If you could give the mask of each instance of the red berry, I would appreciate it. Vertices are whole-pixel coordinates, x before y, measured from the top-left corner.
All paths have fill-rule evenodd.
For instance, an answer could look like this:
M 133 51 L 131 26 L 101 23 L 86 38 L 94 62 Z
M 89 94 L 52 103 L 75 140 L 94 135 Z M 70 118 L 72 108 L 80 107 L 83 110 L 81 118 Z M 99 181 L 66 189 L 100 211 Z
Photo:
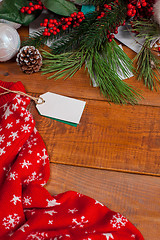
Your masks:
M 44 19 L 44 23 L 48 23 L 48 19 Z
M 21 10 L 21 13 L 23 13 L 25 12 L 24 8 L 21 8 L 20 12 Z
M 57 33 L 57 31 L 53 31 L 53 35 L 56 35 Z
M 29 6 L 33 6 L 33 3 L 31 2 L 30 1 Z
M 66 28 L 63 24 L 62 26 L 62 29 L 65 30 L 66 30 Z
M 61 30 L 57 29 L 57 33 L 61 32 L 59 31 Z
M 108 42 L 112 42 L 112 39 L 110 38 L 109 37 Z
M 29 14 L 33 13 L 32 12 L 30 9 L 26 12 Z
M 128 3 L 130 4 L 127 5 L 128 9 L 132 9 L 133 8 L 132 4 Z

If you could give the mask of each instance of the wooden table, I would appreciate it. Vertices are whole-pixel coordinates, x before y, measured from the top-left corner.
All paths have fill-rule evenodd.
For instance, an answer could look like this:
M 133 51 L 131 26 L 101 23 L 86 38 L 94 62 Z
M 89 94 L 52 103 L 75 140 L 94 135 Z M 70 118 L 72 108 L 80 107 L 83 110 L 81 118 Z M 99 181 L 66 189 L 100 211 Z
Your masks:
M 160 92 L 151 91 L 145 88 L 142 82 L 138 82 L 134 76 L 126 82 L 142 90 L 144 99 L 134 106 L 128 105 L 122 106 L 108 103 L 105 98 L 101 95 L 98 88 L 93 88 L 90 84 L 90 80 L 88 74 L 82 68 L 73 78 L 66 80 L 48 80 L 46 76 L 42 76 L 40 72 L 32 75 L 27 75 L 21 72 L 14 59 L 0 65 L 0 80 L 5 81 L 21 81 L 24 85 L 28 93 L 37 96 L 48 91 L 86 101 L 86 106 L 79 125 L 75 127 L 47 118 L 40 116 L 37 111 L 33 102 L 28 106 L 35 119 L 37 128 L 45 142 L 50 158 L 50 166 L 51 172 L 50 179 L 46 187 L 52 195 L 56 194 L 69 190 L 73 190 L 87 195 L 101 202 L 113 210 L 119 212 L 127 217 L 142 233 L 146 240 L 156 240 L 160 239 L 160 141 Z M 27 28 L 20 28 L 19 31 L 21 38 L 27 33 Z M 124 46 L 125 51 L 130 57 L 134 57 L 134 53 Z

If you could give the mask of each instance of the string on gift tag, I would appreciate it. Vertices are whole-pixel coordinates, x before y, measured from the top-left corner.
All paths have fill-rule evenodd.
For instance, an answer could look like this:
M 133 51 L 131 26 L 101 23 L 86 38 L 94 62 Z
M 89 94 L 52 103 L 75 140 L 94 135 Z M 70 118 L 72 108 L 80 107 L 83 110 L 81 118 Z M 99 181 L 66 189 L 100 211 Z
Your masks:
M 45 101 L 42 97 L 38 96 L 40 97 L 34 97 L 26 93 L 19 91 L 11 90 L 1 86 L 0 87 L 1 88 L 4 90 L 7 90 L 5 92 L 1 93 L 0 92 L 0 96 L 5 94 L 12 93 L 18 94 L 24 96 L 28 97 L 33 100 L 36 104 L 41 104 L 45 103 Z

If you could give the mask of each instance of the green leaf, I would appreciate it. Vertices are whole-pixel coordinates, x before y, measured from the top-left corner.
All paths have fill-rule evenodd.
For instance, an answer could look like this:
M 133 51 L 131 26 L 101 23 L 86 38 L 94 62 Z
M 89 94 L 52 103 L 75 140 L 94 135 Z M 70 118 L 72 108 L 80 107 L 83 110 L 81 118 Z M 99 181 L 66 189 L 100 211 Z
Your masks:
M 69 16 L 71 13 L 76 12 L 77 12 L 77 10 L 76 6 L 72 3 L 65 0 L 42 0 L 42 2 L 47 9 L 57 14 L 65 16 Z
M 3 0 L 0 4 L 0 19 L 4 19 L 10 21 L 11 21 L 22 24 L 23 25 L 27 25 L 31 22 L 37 17 L 40 15 L 41 11 L 37 11 L 32 14 L 24 14 L 20 12 L 20 9 L 24 6 L 28 6 L 28 1 L 26 0 Z

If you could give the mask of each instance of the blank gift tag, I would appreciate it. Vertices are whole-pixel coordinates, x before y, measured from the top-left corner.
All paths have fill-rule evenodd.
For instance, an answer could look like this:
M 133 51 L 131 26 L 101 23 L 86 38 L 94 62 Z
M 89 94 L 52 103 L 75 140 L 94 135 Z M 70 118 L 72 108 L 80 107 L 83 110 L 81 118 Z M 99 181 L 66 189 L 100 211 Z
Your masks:
M 81 116 L 83 112 L 86 102 L 79 100 L 67 97 L 53 93 L 49 92 L 46 93 L 39 96 L 44 99 L 45 103 L 39 104 L 36 105 L 37 108 L 40 114 L 47 117 L 52 118 L 56 120 L 61 121 L 70 125 L 77 126 L 77 124 L 79 124 Z

